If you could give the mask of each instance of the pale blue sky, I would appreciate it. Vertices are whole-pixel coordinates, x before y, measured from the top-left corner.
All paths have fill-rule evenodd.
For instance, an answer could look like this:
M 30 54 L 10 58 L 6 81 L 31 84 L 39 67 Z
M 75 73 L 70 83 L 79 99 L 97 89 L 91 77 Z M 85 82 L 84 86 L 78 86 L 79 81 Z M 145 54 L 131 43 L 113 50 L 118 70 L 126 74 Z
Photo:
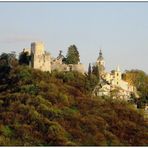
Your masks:
M 47 50 L 54 56 L 58 56 L 59 49 L 63 50 L 63 54 L 67 54 L 67 49 L 71 44 L 75 44 L 78 48 L 79 52 L 81 56 L 81 62 L 85 64 L 87 70 L 88 63 L 91 62 L 91 63 L 95 62 L 98 56 L 100 47 L 103 48 L 103 53 L 106 63 L 106 68 L 108 72 L 113 69 L 119 64 L 123 72 L 126 69 L 139 69 L 143 70 L 148 73 L 147 59 L 148 53 L 148 2 L 0 2 L 0 53 L 5 52 L 15 51 L 20 52 L 25 47 L 30 47 L 30 43 L 33 41 L 43 41 Z

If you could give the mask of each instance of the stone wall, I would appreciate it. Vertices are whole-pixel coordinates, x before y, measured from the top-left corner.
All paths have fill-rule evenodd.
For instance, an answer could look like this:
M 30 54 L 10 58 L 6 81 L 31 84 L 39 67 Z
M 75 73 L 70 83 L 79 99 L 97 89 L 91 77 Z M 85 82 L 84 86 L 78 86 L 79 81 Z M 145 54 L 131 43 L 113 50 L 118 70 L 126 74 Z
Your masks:
M 31 44 L 31 67 L 35 69 L 39 69 L 43 71 L 47 71 L 51 72 L 51 57 L 49 53 L 45 52 L 43 43 L 41 42 L 35 42 Z
M 84 65 L 82 64 L 69 64 L 70 70 L 71 71 L 77 71 L 83 74 L 85 73 Z
M 41 42 L 35 42 L 31 43 L 31 50 L 26 48 L 23 49 L 23 52 L 28 52 L 31 56 L 31 60 L 29 66 L 35 69 L 38 69 L 42 71 L 48 71 L 50 72 L 54 70 L 61 71 L 77 71 L 83 74 L 85 73 L 84 65 L 79 63 L 80 64 L 66 64 L 62 62 L 64 56 L 61 55 L 61 54 L 56 58 L 51 57 L 51 55 L 47 52 L 46 52 L 44 48 L 44 44 Z
M 31 44 L 31 53 L 35 55 L 41 55 L 45 53 L 44 48 L 44 44 L 41 42 L 34 42 L 32 43 Z
M 63 64 L 65 63 L 61 64 L 60 64 L 56 62 L 57 63 L 52 63 L 51 66 L 51 70 L 64 71 L 76 71 L 83 74 L 85 73 L 84 66 L 83 64 Z
M 52 72 L 53 70 L 62 71 L 70 71 L 69 66 L 65 64 L 62 64 L 55 63 L 51 64 L 51 68 Z

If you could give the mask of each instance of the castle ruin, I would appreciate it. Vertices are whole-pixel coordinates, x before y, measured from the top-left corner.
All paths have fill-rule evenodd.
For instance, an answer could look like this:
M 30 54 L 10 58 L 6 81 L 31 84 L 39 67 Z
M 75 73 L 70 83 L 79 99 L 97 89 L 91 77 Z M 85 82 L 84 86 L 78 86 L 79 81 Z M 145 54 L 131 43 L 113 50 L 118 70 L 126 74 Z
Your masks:
M 41 42 L 34 42 L 32 43 L 31 44 L 31 50 L 27 49 L 29 48 L 25 48 L 24 47 L 23 52 L 27 52 L 31 57 L 30 64 L 31 68 L 38 69 L 42 71 L 46 71 L 50 72 L 54 70 L 61 71 L 77 71 L 83 74 L 85 73 L 84 65 L 80 63 L 76 64 L 66 64 L 63 62 L 64 56 L 63 57 L 62 52 L 61 50 L 57 58 L 51 57 L 50 52 L 49 54 L 46 50 L 45 52 L 44 44 Z
M 128 82 L 124 81 L 122 78 L 122 74 L 120 69 L 119 66 L 114 70 L 111 71 L 111 73 L 105 71 L 105 61 L 103 57 L 102 51 L 100 49 L 99 56 L 94 66 L 98 67 L 99 75 L 100 80 L 98 84 L 95 88 L 93 92 L 93 95 L 98 96 L 111 96 L 115 90 L 118 90 L 118 92 L 114 93 L 117 95 L 113 97 L 116 98 L 126 99 L 127 100 L 131 98 L 131 94 L 134 94 L 137 98 L 138 96 L 136 92 L 136 88 L 133 86 L 128 84 Z M 84 65 L 80 63 L 76 64 L 66 64 L 65 65 L 64 60 L 65 57 L 63 57 L 61 49 L 59 55 L 55 58 L 51 56 L 51 54 L 46 51 L 45 52 L 44 44 L 41 42 L 35 42 L 31 43 L 31 49 L 25 48 L 24 47 L 23 52 L 27 52 L 30 57 L 30 67 L 36 69 L 38 69 L 42 71 L 46 71 L 50 72 L 55 70 L 60 71 L 76 71 L 83 74 L 85 73 L 84 66 Z
M 51 57 L 49 53 L 44 50 L 44 44 L 41 42 L 34 42 L 32 43 L 31 44 L 31 67 L 35 69 L 40 69 L 42 71 L 47 71 L 51 72 Z

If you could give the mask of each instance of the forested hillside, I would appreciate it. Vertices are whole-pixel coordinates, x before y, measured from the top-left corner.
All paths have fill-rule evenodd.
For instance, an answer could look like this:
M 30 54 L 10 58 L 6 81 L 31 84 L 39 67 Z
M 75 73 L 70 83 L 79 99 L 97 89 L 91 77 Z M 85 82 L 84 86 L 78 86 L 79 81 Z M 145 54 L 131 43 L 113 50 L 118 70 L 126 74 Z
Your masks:
M 93 75 L 89 76 L 80 74 L 76 72 L 59 72 L 55 71 L 50 73 L 32 69 L 24 65 L 19 65 L 17 60 L 11 55 L 3 54 L 0 59 L 0 145 L 3 146 L 56 146 L 109 146 L 113 145 L 122 146 L 141 146 L 148 145 L 148 125 L 144 120 L 143 115 L 136 110 L 133 106 L 126 102 L 117 100 L 113 100 L 110 98 L 100 98 L 91 96 L 91 92 L 99 80 Z

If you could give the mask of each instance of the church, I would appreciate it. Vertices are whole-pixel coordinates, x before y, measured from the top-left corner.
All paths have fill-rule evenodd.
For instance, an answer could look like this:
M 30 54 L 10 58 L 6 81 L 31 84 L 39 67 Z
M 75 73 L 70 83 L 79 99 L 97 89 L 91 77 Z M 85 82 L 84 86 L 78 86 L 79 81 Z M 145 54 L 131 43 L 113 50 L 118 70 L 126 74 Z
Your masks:
M 135 87 L 131 85 L 127 82 L 122 79 L 122 73 L 118 65 L 114 71 L 113 69 L 110 73 L 105 71 L 105 61 L 103 57 L 102 51 L 100 50 L 98 59 L 97 60 L 95 64 L 95 66 L 97 66 L 98 67 L 99 75 L 100 80 L 98 84 L 95 88 L 93 92 L 93 95 L 96 96 L 112 96 L 113 98 L 117 98 L 126 100 L 130 100 L 133 94 L 136 97 L 138 97 L 138 95 Z

